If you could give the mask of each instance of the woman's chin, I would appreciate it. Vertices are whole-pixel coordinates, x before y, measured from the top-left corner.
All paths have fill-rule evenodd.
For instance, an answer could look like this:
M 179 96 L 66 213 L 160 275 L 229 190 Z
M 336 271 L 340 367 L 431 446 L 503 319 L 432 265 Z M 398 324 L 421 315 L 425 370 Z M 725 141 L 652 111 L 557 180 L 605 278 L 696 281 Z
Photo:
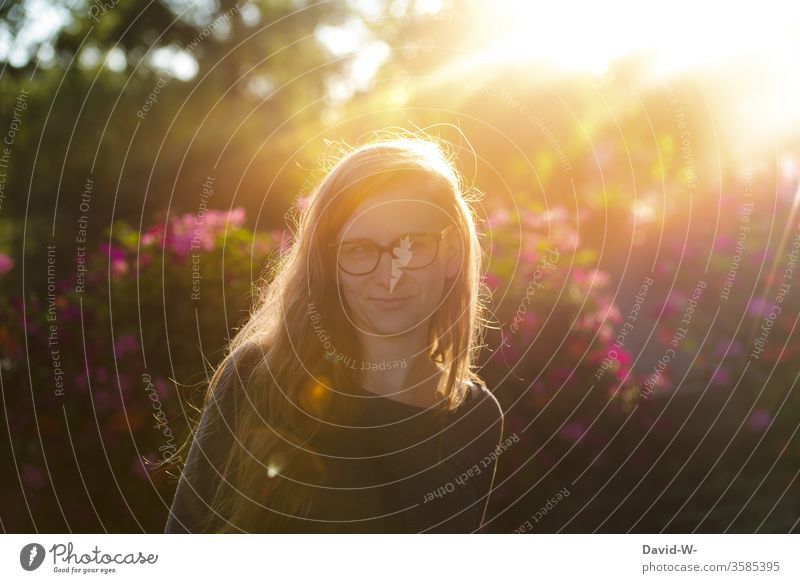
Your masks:
M 411 332 L 418 327 L 420 322 L 410 317 L 408 313 L 399 313 L 389 314 L 381 314 L 379 318 L 373 318 L 371 321 L 371 327 L 376 335 L 381 336 L 392 336 Z
M 374 326 L 376 336 L 391 336 L 400 335 L 409 332 L 413 329 L 413 322 L 407 322 L 399 320 L 396 322 L 383 322 Z

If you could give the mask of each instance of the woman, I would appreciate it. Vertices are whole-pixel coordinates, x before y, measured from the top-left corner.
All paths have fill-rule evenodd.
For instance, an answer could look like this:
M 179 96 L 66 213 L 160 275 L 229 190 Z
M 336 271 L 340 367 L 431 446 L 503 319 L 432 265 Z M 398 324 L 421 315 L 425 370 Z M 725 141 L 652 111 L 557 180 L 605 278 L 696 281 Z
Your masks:
M 239 330 L 211 380 L 202 417 L 192 440 L 165 532 L 476 532 L 482 527 L 495 475 L 495 454 L 503 435 L 503 414 L 496 399 L 472 369 L 483 336 L 481 258 L 470 199 L 450 158 L 434 139 L 392 133 L 344 153 L 327 172 L 301 208 L 293 247 L 279 259 L 271 282 L 264 289 L 248 322 Z

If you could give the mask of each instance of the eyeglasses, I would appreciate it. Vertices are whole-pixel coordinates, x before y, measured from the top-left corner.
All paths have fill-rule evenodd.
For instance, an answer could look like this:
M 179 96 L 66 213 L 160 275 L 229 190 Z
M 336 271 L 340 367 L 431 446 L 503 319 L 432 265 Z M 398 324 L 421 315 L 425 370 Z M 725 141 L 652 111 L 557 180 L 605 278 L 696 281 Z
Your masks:
M 367 275 L 376 269 L 384 252 L 389 252 L 392 257 L 401 261 L 400 267 L 404 269 L 420 269 L 428 266 L 434 262 L 437 256 L 440 242 L 453 226 L 451 223 L 440 232 L 419 232 L 407 233 L 389 245 L 380 245 L 371 240 L 366 239 L 342 243 L 336 242 L 330 243 L 328 247 L 338 247 L 337 257 L 339 268 L 350 275 Z

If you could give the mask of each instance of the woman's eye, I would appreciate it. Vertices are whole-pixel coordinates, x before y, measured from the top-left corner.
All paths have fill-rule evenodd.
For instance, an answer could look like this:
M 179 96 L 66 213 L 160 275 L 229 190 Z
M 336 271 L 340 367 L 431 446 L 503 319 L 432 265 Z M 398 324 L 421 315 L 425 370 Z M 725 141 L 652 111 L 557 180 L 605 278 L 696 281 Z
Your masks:
M 346 254 L 362 254 L 370 252 L 370 246 L 366 244 L 356 244 L 358 245 L 353 245 L 343 251 Z
M 411 241 L 411 248 L 412 252 L 422 252 L 427 250 L 433 247 L 434 243 L 426 237 L 421 237 L 417 238 L 413 238 Z

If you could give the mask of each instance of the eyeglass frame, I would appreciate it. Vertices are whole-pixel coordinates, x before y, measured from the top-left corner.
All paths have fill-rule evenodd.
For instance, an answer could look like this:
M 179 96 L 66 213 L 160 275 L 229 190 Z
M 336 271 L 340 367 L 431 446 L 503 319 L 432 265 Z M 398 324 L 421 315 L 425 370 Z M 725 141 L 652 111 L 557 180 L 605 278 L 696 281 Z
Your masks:
M 393 250 L 397 243 L 404 237 L 410 235 L 430 235 L 434 236 L 436 243 L 436 250 L 431 262 L 423 266 L 413 267 L 403 267 L 400 269 L 414 270 L 427 268 L 436 261 L 440 245 L 447 233 L 454 225 L 451 223 L 438 232 L 422 231 L 417 231 L 405 233 L 400 237 L 388 245 L 382 245 L 370 239 L 366 239 L 378 248 L 379 254 L 376 262 L 374 266 L 370 271 L 362 273 L 352 273 L 342 268 L 338 260 L 339 255 L 337 252 L 337 265 L 341 270 L 349 275 L 357 276 L 368 275 L 374 272 L 378 267 L 385 252 L 393 254 Z M 328 248 L 335 247 L 339 247 L 346 243 L 334 241 L 328 244 Z M 353 244 L 358 241 L 352 241 Z

